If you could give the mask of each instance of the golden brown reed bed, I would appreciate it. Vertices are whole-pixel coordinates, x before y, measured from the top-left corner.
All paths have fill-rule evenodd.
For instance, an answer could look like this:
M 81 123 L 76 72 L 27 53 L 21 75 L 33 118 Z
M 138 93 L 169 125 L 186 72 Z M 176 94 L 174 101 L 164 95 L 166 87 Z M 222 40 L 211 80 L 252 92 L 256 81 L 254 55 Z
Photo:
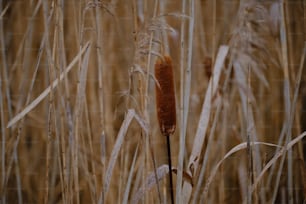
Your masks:
M 169 197 L 166 176 L 168 172 L 166 144 L 158 129 L 158 122 L 155 112 L 155 91 L 154 62 L 163 54 L 172 56 L 176 103 L 177 121 L 176 131 L 171 140 L 175 203 L 302 203 L 305 198 L 305 169 L 302 140 L 305 129 L 305 72 L 304 67 L 306 28 L 306 4 L 304 0 L 260 1 L 168 0 L 164 1 L 56 0 L 2 0 L 0 4 L 0 133 L 1 137 L 0 158 L 0 203 L 130 203 L 137 200 L 146 203 L 166 202 Z

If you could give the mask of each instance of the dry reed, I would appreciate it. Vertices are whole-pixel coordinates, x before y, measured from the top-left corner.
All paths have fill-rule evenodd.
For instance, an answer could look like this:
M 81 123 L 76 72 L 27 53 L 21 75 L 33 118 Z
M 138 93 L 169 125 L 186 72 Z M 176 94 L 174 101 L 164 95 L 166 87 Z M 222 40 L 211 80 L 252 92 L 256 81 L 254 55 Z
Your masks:
M 292 204 L 305 202 L 305 166 L 306 94 L 305 81 L 306 0 L 275 0 L 271 1 L 249 0 L 224 1 L 208 0 L 156 0 L 152 1 L 134 0 L 130 1 L 118 0 L 36 0 L 22 1 L 0 0 L 0 203 L 100 203 L 165 203 L 169 201 L 169 183 L 167 177 L 176 174 L 176 184 L 170 184 L 175 190 L 175 203 L 288 203 Z M 171 150 L 164 147 L 171 138 Z M 159 137 L 159 129 L 165 137 Z M 154 101 L 154 88 L 157 92 Z

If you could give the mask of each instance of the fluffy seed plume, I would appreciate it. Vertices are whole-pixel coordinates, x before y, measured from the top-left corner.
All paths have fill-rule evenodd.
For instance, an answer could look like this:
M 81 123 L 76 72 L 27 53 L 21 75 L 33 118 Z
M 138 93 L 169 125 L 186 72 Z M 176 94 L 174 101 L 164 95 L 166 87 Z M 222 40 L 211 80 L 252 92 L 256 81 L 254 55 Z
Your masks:
M 169 136 L 173 134 L 175 130 L 176 126 L 176 107 L 175 96 L 174 85 L 173 72 L 172 61 L 169 56 L 164 56 L 163 59 L 158 59 L 155 64 L 155 77 L 157 81 L 156 86 L 156 102 L 157 114 L 160 128 L 161 132 L 164 136 Z

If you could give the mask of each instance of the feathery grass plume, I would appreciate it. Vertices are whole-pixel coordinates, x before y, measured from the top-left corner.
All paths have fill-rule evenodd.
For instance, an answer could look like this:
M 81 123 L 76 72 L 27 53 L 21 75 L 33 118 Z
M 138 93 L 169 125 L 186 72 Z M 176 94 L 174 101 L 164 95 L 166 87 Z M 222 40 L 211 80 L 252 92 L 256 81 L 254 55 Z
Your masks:
M 172 170 L 171 157 L 170 140 L 170 136 L 175 132 L 176 124 L 176 106 L 175 97 L 174 82 L 172 62 L 171 58 L 168 56 L 164 56 L 163 59 L 158 59 L 155 64 L 155 76 L 157 81 L 156 86 L 156 105 L 158 120 L 161 132 L 166 137 L 167 141 L 167 147 L 169 170 L 170 192 L 171 196 L 171 200 L 172 204 L 174 203 L 173 187 Z
M 251 80 L 250 73 L 254 73 L 261 83 L 255 84 L 259 86 L 262 84 L 266 87 L 269 87 L 269 83 L 265 75 L 267 68 L 271 65 L 278 65 L 278 59 L 270 47 L 277 47 L 277 44 L 272 33 L 272 21 L 266 6 L 264 4 L 253 1 L 248 1 L 245 3 L 241 4 L 237 24 L 230 42 L 231 58 L 234 70 L 234 79 L 238 86 L 240 98 L 242 105 L 243 116 L 246 122 L 246 138 L 250 144 L 250 142 L 258 141 L 257 129 L 256 124 L 256 119 L 253 114 L 253 110 L 257 108 L 253 106 L 255 100 L 250 82 Z M 253 175 L 255 175 L 262 170 L 260 150 L 258 146 L 254 147 L 254 157 L 253 155 L 253 151 L 250 145 L 248 151 L 249 151 L 248 162 L 250 166 L 249 169 L 249 189 L 251 189 L 251 184 L 254 180 Z M 260 201 L 265 202 L 265 193 L 263 189 L 260 189 Z M 249 190 L 248 199 L 248 203 L 252 203 L 252 194 Z
M 272 21 L 271 17 L 268 12 L 267 8 L 263 4 L 253 2 L 249 2 L 242 5 L 239 12 L 239 17 L 237 23 L 230 41 L 230 51 L 234 66 L 235 73 L 243 71 L 244 76 L 247 72 L 248 65 L 250 67 L 252 72 L 260 79 L 263 84 L 267 87 L 269 86 L 264 71 L 269 65 L 274 64 L 278 65 L 278 59 L 276 59 L 274 54 L 271 49 L 277 45 L 277 44 L 273 35 L 272 27 Z M 237 80 L 239 85 L 245 88 L 247 84 L 243 84 L 238 78 Z M 239 66 L 244 70 L 239 70 L 238 66 Z M 274 45 L 271 48 L 271 44 Z

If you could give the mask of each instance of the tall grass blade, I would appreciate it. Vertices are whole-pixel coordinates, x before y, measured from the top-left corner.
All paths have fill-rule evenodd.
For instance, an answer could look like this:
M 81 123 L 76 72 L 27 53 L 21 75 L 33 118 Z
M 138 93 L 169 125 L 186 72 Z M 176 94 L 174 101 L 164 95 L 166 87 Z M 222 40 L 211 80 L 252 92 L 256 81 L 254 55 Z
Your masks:
M 203 147 L 210 116 L 212 105 L 212 99 L 216 92 L 218 86 L 221 73 L 224 62 L 228 52 L 229 47 L 224 45 L 219 48 L 214 67 L 214 71 L 209 83 L 206 93 L 205 98 L 202 109 L 198 126 L 196 134 L 194 141 L 192 151 L 189 160 L 187 172 L 191 175 L 194 175 L 198 168 L 200 155 Z M 185 182 L 183 186 L 183 203 L 188 203 L 191 195 L 192 187 L 190 184 Z
M 74 66 L 80 59 L 82 55 L 84 52 L 89 50 L 90 44 L 88 41 L 78 54 L 72 61 L 68 66 L 62 74 L 61 72 L 60 78 L 53 81 L 51 85 L 50 85 L 35 99 L 19 113 L 10 120 L 7 125 L 7 128 L 9 128 L 14 125 L 14 124 L 20 120 L 28 113 L 36 107 L 51 91 L 53 89 L 58 85 L 59 81 L 61 81 L 64 77 L 64 76 L 68 74 Z
M 131 110 L 128 110 L 127 114 L 122 124 L 120 129 L 114 146 L 110 157 L 108 167 L 107 167 L 104 179 L 104 190 L 105 194 L 107 194 L 112 176 L 114 167 L 120 150 L 122 145 L 128 129 L 133 118 L 136 118 L 137 123 L 138 122 L 145 132 L 149 131 L 147 129 L 147 128 L 144 123 L 140 118 L 135 112 L 133 109 L 129 109 Z

